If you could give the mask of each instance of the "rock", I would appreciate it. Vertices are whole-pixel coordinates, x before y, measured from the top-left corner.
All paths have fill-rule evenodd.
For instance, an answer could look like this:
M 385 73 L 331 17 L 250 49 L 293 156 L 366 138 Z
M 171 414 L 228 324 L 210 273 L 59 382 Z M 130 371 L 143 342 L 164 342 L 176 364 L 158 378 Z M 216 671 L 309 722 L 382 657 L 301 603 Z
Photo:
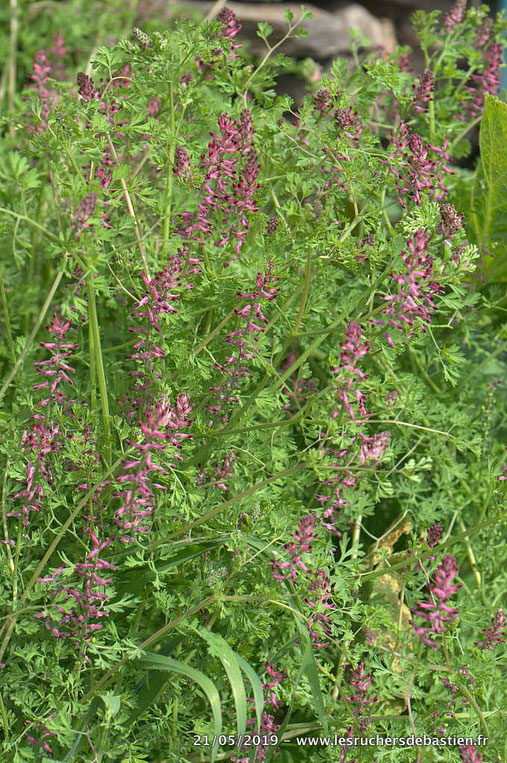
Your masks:
M 372 47 L 382 46 L 391 51 L 395 44 L 394 27 L 389 20 L 376 18 L 362 6 L 354 3 L 330 12 L 312 5 L 305 5 L 314 14 L 312 19 L 303 21 L 301 25 L 310 34 L 306 37 L 291 37 L 279 47 L 279 51 L 298 58 L 310 57 L 319 60 L 329 60 L 348 52 L 350 48 L 349 29 L 354 28 L 370 41 Z M 227 2 L 227 7 L 234 11 L 243 27 L 239 37 L 250 41 L 250 51 L 255 55 L 263 54 L 266 49 L 265 44 L 257 36 L 257 24 L 261 21 L 269 23 L 273 28 L 273 34 L 270 40 L 271 46 L 281 40 L 287 31 L 287 23 L 284 17 L 285 10 L 290 9 L 294 15 L 294 21 L 301 17 L 300 5 L 292 3 L 269 4 L 245 2 Z M 184 13 L 185 9 L 200 10 L 205 16 L 212 8 L 215 3 L 198 0 L 187 0 L 181 3 L 168 5 L 160 0 L 143 0 L 139 9 L 139 24 L 156 16 L 166 17 Z

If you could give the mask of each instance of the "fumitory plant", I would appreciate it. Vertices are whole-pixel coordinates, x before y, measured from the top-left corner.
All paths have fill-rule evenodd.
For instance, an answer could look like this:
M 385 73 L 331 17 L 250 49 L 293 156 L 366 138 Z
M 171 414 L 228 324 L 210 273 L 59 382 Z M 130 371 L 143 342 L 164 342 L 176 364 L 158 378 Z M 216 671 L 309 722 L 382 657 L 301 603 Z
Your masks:
M 502 511 L 507 471 L 505 448 L 507 221 L 507 107 L 499 93 L 505 21 L 459 0 L 448 13 L 415 14 L 413 21 L 426 64 L 418 75 L 407 47 L 388 53 L 352 34 L 351 60 L 336 60 L 321 78 L 311 77 L 302 107 L 275 91 L 278 75 L 295 66 L 271 40 L 270 25 L 258 26 L 267 53 L 256 61 L 241 42 L 241 24 L 228 7 L 202 22 L 182 18 L 138 30 L 128 13 L 111 14 L 94 48 L 92 31 L 71 30 L 75 2 L 36 22 L 17 58 L 18 6 L 10 8 L 11 45 L 6 54 L 0 173 L 2 554 L 0 652 L 2 760 L 77 763 L 191 761 L 501 761 L 503 714 L 500 674 L 504 636 Z M 431 737 L 432 746 L 363 745 L 376 737 Z M 306 10 L 286 13 L 287 36 L 300 34 Z

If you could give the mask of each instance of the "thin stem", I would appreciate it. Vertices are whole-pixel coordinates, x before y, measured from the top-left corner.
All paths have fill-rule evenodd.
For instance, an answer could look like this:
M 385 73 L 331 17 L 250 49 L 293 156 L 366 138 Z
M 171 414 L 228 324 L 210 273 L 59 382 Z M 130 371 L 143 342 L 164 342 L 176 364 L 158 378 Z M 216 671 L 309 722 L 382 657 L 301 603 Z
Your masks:
M 144 243 L 141 235 L 134 207 L 124 178 L 120 178 L 120 182 L 128 211 L 133 221 L 135 234 L 142 260 L 146 276 L 149 280 L 151 280 Z M 116 163 L 118 163 L 118 156 L 112 141 L 110 135 L 107 135 L 107 140 Z
M 481 574 L 478 567 L 476 558 L 467 533 L 467 529 L 462 519 L 460 517 L 458 520 L 458 524 L 461 531 L 464 535 L 464 540 L 467 552 L 468 557 L 472 571 L 479 589 L 482 587 L 482 583 Z
M 161 545 L 165 545 L 167 541 L 183 533 L 186 533 L 195 527 L 207 522 L 215 516 L 221 513 L 231 506 L 268 485 L 284 477 L 289 475 L 311 467 L 311 465 L 306 463 L 302 463 L 289 468 L 270 477 L 260 481 L 215 507 L 197 519 L 185 525 L 178 531 L 165 536 L 154 542 L 148 545 L 147 550 L 151 551 Z
M 28 353 L 43 322 L 57 290 L 64 273 L 63 268 L 58 272 L 43 306 L 39 314 L 36 322 L 27 340 L 24 348 L 19 357 L 0 390 L 0 399 L 2 399 L 11 383 L 21 367 Z
M 102 416 L 105 438 L 107 458 L 108 466 L 112 460 L 110 416 L 106 377 L 104 368 L 98 320 L 93 282 L 93 277 L 91 274 L 88 278 L 89 314 L 89 323 L 92 337 L 94 358 L 100 394 Z
M 311 283 L 311 252 L 308 250 L 306 258 L 306 266 L 304 284 L 302 299 L 299 311 L 292 332 L 292 336 L 296 337 L 298 333 L 305 310 Z
M 212 595 L 189 609 L 179 616 L 165 625 L 150 636 L 138 646 L 138 650 L 142 651 L 155 644 L 169 631 L 175 628 L 185 619 L 214 603 L 217 599 L 216 595 Z M 98 681 L 82 699 L 83 704 L 89 700 L 109 679 L 121 667 L 131 659 L 130 654 L 123 658 L 106 672 L 102 678 Z
M 17 55 L 19 16 L 17 0 L 10 0 L 10 38 L 9 49 L 8 72 L 8 115 L 11 116 L 14 110 L 14 106 L 16 89 Z M 10 125 L 11 137 L 14 133 L 14 126 Z
M 16 358 L 14 344 L 11 329 L 8 306 L 7 297 L 6 295 L 3 276 L 0 273 L 0 293 L 6 333 L 7 342 L 13 363 L 16 363 Z
M 170 139 L 168 163 L 166 175 L 166 205 L 164 214 L 163 229 L 163 251 L 167 256 L 169 248 L 169 237 L 171 213 L 172 201 L 172 185 L 176 142 L 174 113 L 175 109 L 173 83 L 171 79 L 169 82 L 170 134 Z
M 116 469 L 123 461 L 127 454 L 123 454 L 105 473 L 98 482 L 94 485 L 77 505 L 55 535 L 52 542 L 42 558 L 39 562 L 22 595 L 19 602 L 20 608 L 6 618 L 7 631 L 0 649 L 0 662 L 1 662 L 7 647 L 18 616 L 22 613 L 22 609 L 45 566 L 60 543 L 69 528 L 84 506 L 86 506 L 91 498 L 107 478 L 114 473 Z

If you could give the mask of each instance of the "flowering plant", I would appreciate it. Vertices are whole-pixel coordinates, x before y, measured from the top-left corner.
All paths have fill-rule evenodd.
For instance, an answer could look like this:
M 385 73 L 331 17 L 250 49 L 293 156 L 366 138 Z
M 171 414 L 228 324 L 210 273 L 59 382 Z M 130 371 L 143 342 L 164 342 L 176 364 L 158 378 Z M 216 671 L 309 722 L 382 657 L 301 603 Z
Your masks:
M 500 761 L 502 716 L 498 662 L 504 637 L 501 516 L 505 482 L 505 336 L 507 105 L 498 97 L 504 21 L 458 0 L 447 15 L 416 13 L 414 20 L 425 62 L 424 74 L 414 75 L 408 48 L 388 54 L 353 36 L 354 65 L 339 59 L 307 93 L 301 108 L 274 90 L 278 75 L 292 65 L 269 41 L 271 29 L 261 24 L 267 55 L 255 62 L 241 44 L 240 23 L 228 7 L 201 23 L 182 19 L 123 34 L 129 19 L 106 17 L 118 42 L 97 47 L 88 66 L 76 30 L 65 40 L 62 26 L 44 50 L 33 49 L 33 65 L 16 57 L 17 4 L 9 17 L 13 43 L 6 60 L 8 115 L 2 122 L 0 210 L 2 417 L 2 619 L 0 636 L 2 753 L 5 760 L 114 761 L 414 761 L 412 749 L 341 744 L 301 749 L 305 737 L 432 736 L 438 748 L 419 750 L 417 760 Z M 300 18 L 287 11 L 287 35 L 299 34 Z M 480 124 L 480 158 L 472 153 L 473 129 Z M 31 29 L 23 53 L 41 38 Z

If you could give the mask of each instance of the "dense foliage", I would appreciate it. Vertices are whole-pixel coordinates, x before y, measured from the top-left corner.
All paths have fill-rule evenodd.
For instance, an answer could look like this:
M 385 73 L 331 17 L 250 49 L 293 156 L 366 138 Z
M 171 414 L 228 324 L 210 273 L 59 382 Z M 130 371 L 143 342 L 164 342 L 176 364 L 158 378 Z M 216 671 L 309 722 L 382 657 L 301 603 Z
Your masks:
M 504 22 L 458 0 L 448 15 L 417 13 L 413 19 L 427 65 L 422 76 L 412 73 L 410 50 L 370 51 L 357 34 L 352 36 L 353 63 L 338 59 L 318 82 L 310 61 L 295 65 L 270 45 L 270 26 L 259 25 L 267 55 L 255 62 L 238 42 L 239 23 L 230 9 L 202 23 L 184 19 L 130 34 L 129 14 L 110 14 L 100 34 L 129 37 L 93 50 L 93 13 L 73 25 L 76 1 L 20 26 L 16 2 L 3 19 L 11 34 L 4 58 L 0 201 L 1 323 L 2 598 L 4 609 L 0 633 L 2 760 L 9 761 L 327 761 L 501 761 L 503 718 L 500 667 L 504 631 L 502 501 L 505 492 L 507 208 L 507 107 L 498 96 Z M 309 91 L 301 108 L 275 91 L 277 76 L 297 65 L 307 78 Z M 426 747 L 359 746 L 359 738 L 413 735 L 441 741 Z M 304 741 L 329 734 L 342 739 L 333 747 Z M 469 141 L 480 122 L 480 161 Z M 299 22 L 287 13 L 287 35 L 300 33 Z

